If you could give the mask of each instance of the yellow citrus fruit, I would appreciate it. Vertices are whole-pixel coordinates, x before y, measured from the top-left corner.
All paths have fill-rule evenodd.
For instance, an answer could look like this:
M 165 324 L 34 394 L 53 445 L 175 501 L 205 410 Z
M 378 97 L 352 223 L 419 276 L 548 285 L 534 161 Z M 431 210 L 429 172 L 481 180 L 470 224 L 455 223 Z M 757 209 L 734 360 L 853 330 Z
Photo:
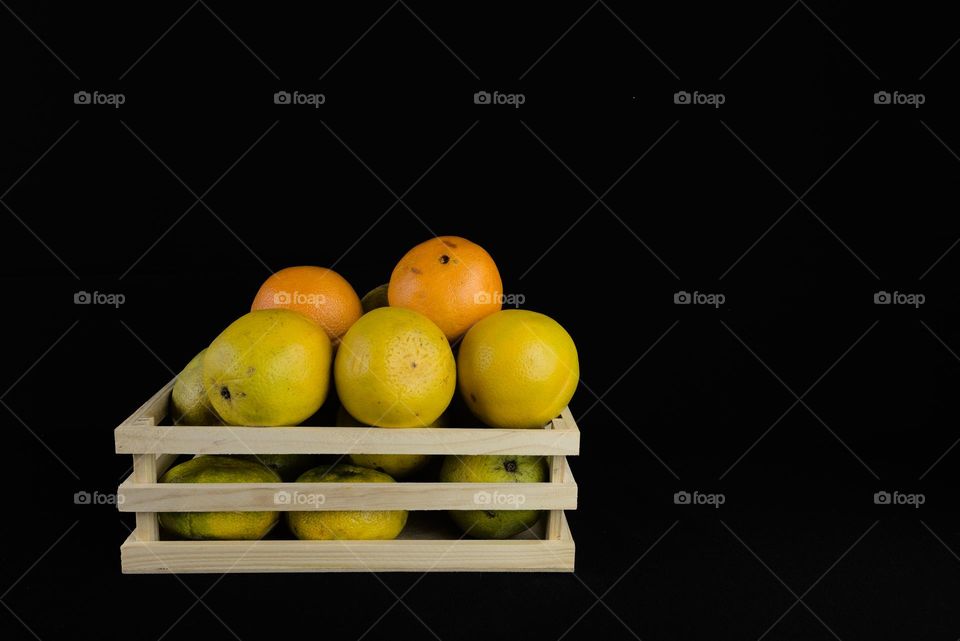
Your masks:
M 389 306 L 388 297 L 388 284 L 383 284 L 371 290 L 365 294 L 361 300 L 362 309 L 364 314 L 368 312 L 381 307 Z
M 203 540 L 257 540 L 266 535 L 279 520 L 279 512 L 176 512 L 159 514 L 159 522 L 164 529 L 183 538 Z M 281 479 L 273 471 L 260 464 L 226 456 L 200 456 L 169 469 L 160 479 L 160 483 L 278 483 Z
M 579 381 L 579 367 L 577 351 L 573 341 L 564 328 L 548 316 L 527 310 L 504 310 L 491 315 L 478 322 L 468 331 L 459 348 L 458 365 L 459 388 L 468 407 L 489 426 L 503 428 L 540 428 L 559 414 L 572 397 Z
M 384 307 L 373 310 L 361 317 L 344 336 L 335 359 L 334 374 L 337 393 L 342 404 L 348 413 L 363 423 L 381 427 L 425 427 L 436 421 L 449 405 L 456 388 L 456 365 L 449 343 L 441 330 L 425 316 L 408 309 Z
M 439 479 L 444 482 L 467 483 L 529 483 L 546 482 L 548 473 L 545 460 L 538 456 L 498 455 L 452 456 L 445 457 Z M 512 493 L 477 492 L 473 499 L 484 508 L 477 510 L 449 510 L 450 517 L 467 535 L 479 538 L 501 539 L 513 536 L 532 527 L 541 516 L 541 512 L 536 510 L 510 509 L 494 509 L 498 507 L 522 507 L 526 497 L 520 491 Z
M 217 337 L 207 349 L 203 359 L 203 377 L 209 399 L 214 409 L 229 425 L 272 426 L 296 425 L 315 413 L 323 403 L 328 393 L 331 357 L 331 343 L 323 329 L 298 313 L 283 309 L 251 311 L 234 322 Z
M 407 518 L 407 511 L 310 511 L 308 512 L 288 512 L 287 516 L 289 528 L 297 538 L 311 540 L 387 540 L 396 538 L 404 528 Z M 318 467 L 306 472 L 298 478 L 296 482 L 339 483 L 395 482 L 393 478 L 386 474 L 372 469 L 351 465 L 342 464 L 326 467 Z
M 202 360 L 206 350 L 203 350 L 195 356 L 177 376 L 171 395 L 170 408 L 170 414 L 175 425 L 221 425 L 222 421 L 213 409 L 207 396 L 202 373 Z
M 422 469 L 431 459 L 431 455 L 411 454 L 349 454 L 350 462 L 356 465 L 373 469 L 386 473 L 395 479 L 402 479 L 411 476 Z M 341 405 L 338 411 L 336 419 L 336 425 L 346 427 L 369 427 L 350 416 Z M 445 427 L 444 415 L 437 420 L 429 427 Z

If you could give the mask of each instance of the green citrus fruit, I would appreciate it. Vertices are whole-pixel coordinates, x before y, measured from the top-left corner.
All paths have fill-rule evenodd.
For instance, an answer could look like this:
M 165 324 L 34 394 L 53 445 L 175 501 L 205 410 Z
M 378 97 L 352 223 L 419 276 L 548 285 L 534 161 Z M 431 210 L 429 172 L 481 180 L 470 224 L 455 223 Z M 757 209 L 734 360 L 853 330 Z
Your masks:
M 407 518 L 407 511 L 308 511 L 308 512 L 287 512 L 288 526 L 297 538 L 311 540 L 387 540 L 396 538 L 404 528 Z M 372 469 L 351 465 L 341 465 L 317 467 L 306 472 L 298 478 L 296 482 L 345 483 L 395 482 L 393 478 L 386 474 Z
M 207 396 L 202 373 L 202 360 L 206 350 L 202 350 L 186 366 L 178 375 L 173 387 L 170 403 L 170 414 L 175 425 L 221 425 L 222 421 L 213 408 Z
M 499 455 L 450 456 L 445 457 L 439 479 L 444 482 L 471 483 L 523 483 L 546 482 L 548 474 L 547 466 L 543 457 L 535 456 Z M 541 516 L 541 512 L 536 510 L 510 509 L 494 509 L 499 506 L 521 507 L 525 499 L 521 491 L 516 493 L 477 492 L 473 500 L 483 508 L 476 510 L 449 510 L 450 517 L 468 536 L 491 539 L 501 539 L 511 537 L 532 527 Z
M 183 538 L 205 540 L 257 540 L 266 535 L 279 520 L 278 512 L 170 512 L 159 514 L 159 522 L 164 529 Z M 276 483 L 281 481 L 278 475 L 261 464 L 226 456 L 199 456 L 169 469 L 160 479 L 159 483 L 253 483 L 257 482 Z

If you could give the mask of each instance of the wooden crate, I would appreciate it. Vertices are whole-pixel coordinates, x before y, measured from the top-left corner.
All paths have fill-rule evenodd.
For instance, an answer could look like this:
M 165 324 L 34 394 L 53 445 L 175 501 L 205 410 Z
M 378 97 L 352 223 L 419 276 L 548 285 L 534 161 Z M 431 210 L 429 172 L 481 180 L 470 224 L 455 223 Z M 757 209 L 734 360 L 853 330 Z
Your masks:
M 563 510 L 577 508 L 577 487 L 565 456 L 579 454 L 579 430 L 568 408 L 542 429 L 449 428 L 288 427 L 164 426 L 173 380 L 115 429 L 116 453 L 133 455 L 133 473 L 118 487 L 118 509 L 136 513 L 136 528 L 121 546 L 121 564 L 123 573 L 197 573 L 347 571 L 574 571 L 575 547 Z M 546 456 L 551 474 L 547 483 L 463 483 L 413 482 L 347 484 L 343 483 L 294 483 L 158 484 L 157 479 L 182 454 L 422 454 L 445 455 L 511 454 Z M 175 511 L 299 511 L 308 510 L 411 510 L 410 519 L 400 538 L 387 541 L 304 541 L 300 540 L 220 541 L 162 540 L 156 513 Z M 523 509 L 549 510 L 536 528 L 508 540 L 463 539 L 443 510 L 478 510 L 477 492 L 520 494 L 524 496 Z M 277 502 L 277 492 L 322 493 L 324 501 L 309 505 Z

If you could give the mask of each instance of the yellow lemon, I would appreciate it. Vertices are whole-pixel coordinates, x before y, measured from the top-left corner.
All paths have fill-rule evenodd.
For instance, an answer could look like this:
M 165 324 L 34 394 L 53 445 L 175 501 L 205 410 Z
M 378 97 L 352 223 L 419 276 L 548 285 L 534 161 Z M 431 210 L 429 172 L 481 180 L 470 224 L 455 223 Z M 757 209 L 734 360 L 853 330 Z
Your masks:
M 350 454 L 349 458 L 352 463 L 359 466 L 374 469 L 385 473 L 396 479 L 402 479 L 411 476 L 425 467 L 432 457 L 428 455 L 414 454 Z M 367 427 L 366 425 L 358 421 L 348 414 L 341 405 L 338 411 L 336 419 L 336 425 L 346 427 Z M 437 420 L 429 427 L 445 427 L 444 415 Z
M 250 312 L 232 323 L 209 346 L 203 358 L 203 377 L 209 399 L 214 409 L 229 425 L 272 426 L 296 425 L 317 412 L 328 394 L 332 344 L 323 329 L 302 315 L 286 309 L 270 309 Z
M 408 309 L 389 307 L 382 307 L 369 312 L 356 321 L 343 337 L 335 359 L 334 374 L 337 393 L 346 411 L 362 423 L 382 427 L 425 427 L 436 421 L 449 405 L 456 388 L 456 364 L 449 344 L 441 329 L 423 315 Z
M 547 478 L 547 467 L 544 458 L 538 456 L 494 455 L 452 456 L 445 457 L 439 479 L 444 482 L 467 483 L 524 483 L 545 482 Z M 541 512 L 536 510 L 508 509 L 493 509 L 499 506 L 521 507 L 525 498 L 521 492 L 504 494 L 478 492 L 473 499 L 484 508 L 479 510 L 450 510 L 449 514 L 455 523 L 469 536 L 480 538 L 501 539 L 513 536 L 532 527 L 541 516 Z
M 572 397 L 579 381 L 579 367 L 577 351 L 573 341 L 564 328 L 548 316 L 531 311 L 514 309 L 497 312 L 486 317 L 471 327 L 461 343 L 458 358 L 458 377 L 461 394 L 471 411 L 489 426 L 501 428 L 540 428 L 559 414 Z
M 202 360 L 206 350 L 202 350 L 186 366 L 178 375 L 172 390 L 170 405 L 170 414 L 175 425 L 221 425 L 222 421 L 213 409 L 207 396 L 202 373 Z
M 289 528 L 297 538 L 311 540 L 387 540 L 396 538 L 404 528 L 407 518 L 407 511 L 312 511 L 308 512 L 287 512 Z M 393 478 L 386 474 L 372 469 L 351 465 L 342 464 L 326 467 L 318 467 L 306 472 L 298 478 L 297 482 L 343 483 L 386 482 L 394 482 Z
M 159 522 L 164 529 L 183 538 L 205 540 L 257 540 L 266 535 L 279 520 L 278 512 L 177 512 L 159 514 Z M 226 456 L 200 456 L 169 469 L 160 479 L 160 483 L 237 483 L 256 482 L 277 483 L 281 480 L 273 471 L 260 464 Z

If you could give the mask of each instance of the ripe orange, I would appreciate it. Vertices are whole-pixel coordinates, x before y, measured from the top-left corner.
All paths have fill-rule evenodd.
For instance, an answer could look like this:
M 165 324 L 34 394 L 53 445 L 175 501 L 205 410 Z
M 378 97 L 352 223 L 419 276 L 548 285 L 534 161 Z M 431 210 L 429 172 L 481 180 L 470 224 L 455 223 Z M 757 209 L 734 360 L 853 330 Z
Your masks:
M 498 270 L 492 258 L 483 248 L 468 240 L 454 236 L 434 237 L 414 247 L 403 257 L 394 269 L 387 290 L 388 299 L 391 306 L 411 309 L 425 315 L 439 327 L 451 342 L 468 330 L 477 321 L 501 309 L 502 297 L 502 281 Z
M 273 274 L 261 286 L 254 299 L 251 310 L 282 308 L 297 312 L 314 321 L 325 330 L 333 345 L 337 345 L 341 337 L 363 313 L 360 300 L 352 286 L 341 276 L 333 270 L 311 266 L 298 266 L 283 269 Z

